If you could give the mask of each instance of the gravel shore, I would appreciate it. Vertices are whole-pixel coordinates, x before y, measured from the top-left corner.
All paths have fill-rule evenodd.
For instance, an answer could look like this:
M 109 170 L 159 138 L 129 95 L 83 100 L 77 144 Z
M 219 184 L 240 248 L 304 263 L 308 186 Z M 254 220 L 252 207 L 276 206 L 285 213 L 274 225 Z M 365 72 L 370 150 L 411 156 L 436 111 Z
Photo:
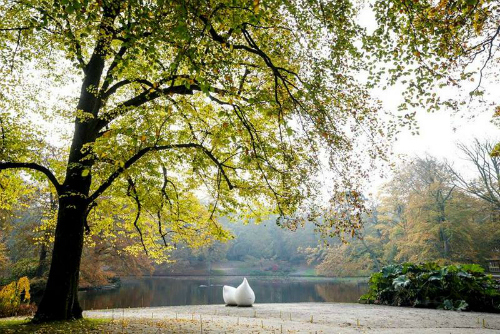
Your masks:
M 112 318 L 124 333 L 424 333 L 496 333 L 500 331 L 500 314 L 464 312 L 424 309 L 341 303 L 288 303 L 286 304 L 258 304 L 248 308 L 227 307 L 223 305 L 179 306 L 99 310 L 85 311 L 84 316 L 90 318 Z

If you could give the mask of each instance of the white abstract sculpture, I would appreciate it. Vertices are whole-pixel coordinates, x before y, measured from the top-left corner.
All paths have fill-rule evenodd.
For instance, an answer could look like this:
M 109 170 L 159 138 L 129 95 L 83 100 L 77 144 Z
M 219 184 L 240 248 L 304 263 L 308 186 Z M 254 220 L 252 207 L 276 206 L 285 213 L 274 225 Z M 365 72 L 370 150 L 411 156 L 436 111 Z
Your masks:
M 231 306 L 237 305 L 235 298 L 235 296 L 236 288 L 235 288 L 231 286 L 224 285 L 223 288 L 223 298 L 226 305 L 233 305 Z
M 235 301 L 238 306 L 252 306 L 255 301 L 255 296 L 254 292 L 249 285 L 245 277 L 243 281 L 237 288 L 236 288 L 234 296 Z

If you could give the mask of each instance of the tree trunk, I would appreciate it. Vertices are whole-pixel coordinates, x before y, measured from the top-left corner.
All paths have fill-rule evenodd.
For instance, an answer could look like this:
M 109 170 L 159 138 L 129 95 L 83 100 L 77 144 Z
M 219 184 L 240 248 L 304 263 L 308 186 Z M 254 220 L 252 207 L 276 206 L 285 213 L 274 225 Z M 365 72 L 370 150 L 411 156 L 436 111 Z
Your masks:
M 39 261 L 38 266 L 36 270 L 35 277 L 37 277 L 41 278 L 43 275 L 47 267 L 47 262 L 48 250 L 46 245 L 49 241 L 50 236 L 48 231 L 45 231 L 44 235 L 44 239 L 42 243 L 41 242 L 41 247 L 39 257 Z M 57 202 L 55 198 L 54 197 L 52 192 L 50 192 L 49 195 L 49 200 L 51 212 L 53 212 L 58 209 L 57 208 Z
M 41 245 L 40 253 L 39 258 L 39 262 L 36 270 L 35 277 L 42 277 L 46 267 L 47 253 L 47 249 L 44 241 Z
M 376 255 L 372 250 L 366 243 L 365 240 L 361 239 L 362 244 L 364 245 L 369 254 L 371 259 L 372 259 L 375 269 L 377 272 L 381 270 L 380 262 L 378 260 Z
M 443 257 L 447 259 L 451 258 L 450 257 L 450 247 L 449 243 L 450 239 L 446 230 L 444 229 L 446 228 L 441 227 L 439 231 L 440 237 L 441 242 L 442 240 L 443 246 Z
M 90 119 L 77 116 L 75 120 L 75 128 L 67 165 L 65 180 L 61 187 L 62 190 L 59 195 L 59 208 L 52 259 L 47 285 L 34 320 L 36 322 L 82 318 L 82 312 L 77 296 L 80 264 L 83 247 L 84 228 L 89 205 L 88 199 L 91 183 L 91 169 L 94 163 L 91 152 L 91 145 L 85 145 L 94 143 L 98 135 L 98 115 L 102 101 L 96 91 L 100 86 L 106 57 L 112 38 L 114 21 L 119 13 L 121 1 L 113 1 L 103 5 L 103 15 L 100 27 L 100 33 L 93 53 L 84 70 L 85 75 L 81 88 L 79 101 L 76 110 L 94 115 Z
M 92 162 L 82 149 L 87 144 L 95 141 L 95 135 L 92 131 L 92 123 L 75 120 L 75 131 L 67 165 L 65 181 L 62 185 L 62 192 L 59 196 L 59 206 L 51 265 L 45 291 L 33 321 L 39 322 L 82 318 L 82 310 L 78 302 L 77 292 L 78 288 L 80 263 L 83 247 L 84 228 L 89 205 L 88 198 L 91 182 L 91 172 Z M 90 108 L 83 108 L 92 101 L 93 97 L 86 94 L 85 89 L 88 85 L 85 80 L 78 108 L 83 111 Z
M 77 295 L 79 275 L 80 262 L 83 246 L 84 222 L 86 211 L 86 206 L 81 205 L 81 203 L 75 203 L 75 198 L 69 198 L 60 200 L 60 208 L 58 214 L 58 221 L 55 234 L 55 239 L 50 270 L 46 288 L 34 320 L 39 322 L 44 321 L 75 319 L 82 317 L 82 310 L 79 304 Z
M 63 185 L 63 192 L 59 197 L 59 206 L 51 264 L 46 288 L 34 319 L 37 322 L 82 318 L 82 310 L 79 304 L 77 295 L 78 287 L 80 262 L 83 246 L 84 228 L 88 205 L 87 198 L 90 187 L 90 175 L 83 176 L 82 171 L 89 167 L 74 161 L 81 161 L 82 156 L 81 147 L 81 136 L 85 127 L 82 123 L 77 123 L 65 181 Z

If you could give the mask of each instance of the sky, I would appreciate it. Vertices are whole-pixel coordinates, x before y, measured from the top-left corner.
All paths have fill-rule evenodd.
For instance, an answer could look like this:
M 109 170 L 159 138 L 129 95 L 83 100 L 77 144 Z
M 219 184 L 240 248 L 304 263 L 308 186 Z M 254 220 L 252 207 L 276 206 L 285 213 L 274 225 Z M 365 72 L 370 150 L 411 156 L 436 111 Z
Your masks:
M 448 110 L 442 110 L 432 113 L 422 110 L 417 110 L 416 119 L 419 129 L 419 135 L 413 135 L 409 129 L 401 129 L 393 145 L 393 154 L 392 159 L 397 163 L 417 156 L 422 157 L 426 155 L 430 155 L 441 160 L 445 160 L 452 165 L 467 178 L 475 177 L 477 171 L 464 158 L 457 146 L 460 143 L 465 144 L 472 143 L 473 139 L 496 141 L 500 141 L 500 129 L 491 122 L 493 114 L 491 107 L 482 111 L 478 109 L 469 110 L 469 106 L 465 106 L 455 114 Z M 386 91 L 379 91 L 374 94 L 380 99 L 386 111 L 398 114 L 397 109 L 402 92 L 396 87 Z M 370 193 L 375 194 L 383 184 L 389 180 L 391 173 L 387 171 L 383 179 L 375 173 L 368 188 Z M 492 93 L 498 88 L 492 82 L 486 85 L 486 90 Z
M 461 155 L 456 145 L 458 142 L 465 143 L 471 142 L 475 138 L 482 140 L 498 138 L 498 129 L 495 125 L 491 123 L 491 114 L 483 113 L 472 119 L 460 118 L 460 115 L 453 115 L 445 111 L 435 113 L 429 113 L 423 112 L 417 114 L 417 120 L 420 127 L 420 135 L 413 135 L 408 131 L 404 131 L 398 136 L 398 140 L 395 144 L 394 149 L 395 153 L 399 154 L 414 155 L 423 155 L 427 153 L 433 156 L 451 161 L 458 164 L 462 162 Z

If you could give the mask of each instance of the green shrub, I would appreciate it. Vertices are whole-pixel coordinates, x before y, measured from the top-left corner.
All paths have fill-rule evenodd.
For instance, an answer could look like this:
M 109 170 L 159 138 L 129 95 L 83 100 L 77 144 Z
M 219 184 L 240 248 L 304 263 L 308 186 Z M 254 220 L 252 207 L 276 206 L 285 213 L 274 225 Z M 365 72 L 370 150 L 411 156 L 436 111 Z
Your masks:
M 46 285 L 47 279 L 45 278 L 39 278 L 37 277 L 30 280 L 30 291 L 31 295 L 36 296 L 41 296 L 43 293 Z
M 360 302 L 400 306 L 435 308 L 451 310 L 470 311 L 500 312 L 500 285 L 489 275 L 485 275 L 482 267 L 474 264 L 468 265 L 451 265 L 442 267 L 434 263 L 417 264 L 405 263 L 403 264 L 386 266 L 379 272 L 372 274 L 369 281 L 369 292 L 360 298 Z
M 25 276 L 29 278 L 33 278 L 35 276 L 38 265 L 38 260 L 34 258 L 25 258 L 27 259 L 22 259 L 18 261 L 11 266 L 12 278 L 12 279 L 16 280 L 20 278 Z

